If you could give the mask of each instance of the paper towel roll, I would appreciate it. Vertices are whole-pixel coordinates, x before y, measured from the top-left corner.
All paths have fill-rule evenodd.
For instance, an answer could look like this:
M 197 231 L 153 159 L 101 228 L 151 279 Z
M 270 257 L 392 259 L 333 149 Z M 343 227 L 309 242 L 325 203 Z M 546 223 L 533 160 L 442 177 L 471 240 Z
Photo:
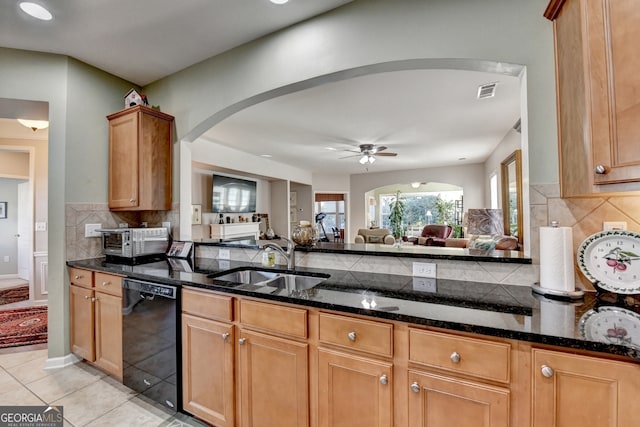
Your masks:
M 575 292 L 574 265 L 572 235 L 572 229 L 569 227 L 540 227 L 540 286 L 548 289 L 565 292 Z

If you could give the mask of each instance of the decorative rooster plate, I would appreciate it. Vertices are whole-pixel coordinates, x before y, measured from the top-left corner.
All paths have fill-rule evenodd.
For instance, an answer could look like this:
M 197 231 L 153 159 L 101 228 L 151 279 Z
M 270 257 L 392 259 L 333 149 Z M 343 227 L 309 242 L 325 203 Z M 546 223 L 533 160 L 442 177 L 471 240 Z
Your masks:
M 599 288 L 619 294 L 640 294 L 640 234 L 631 231 L 621 230 L 611 230 L 599 232 L 590 236 L 581 243 L 577 253 L 578 264 L 583 274 Z

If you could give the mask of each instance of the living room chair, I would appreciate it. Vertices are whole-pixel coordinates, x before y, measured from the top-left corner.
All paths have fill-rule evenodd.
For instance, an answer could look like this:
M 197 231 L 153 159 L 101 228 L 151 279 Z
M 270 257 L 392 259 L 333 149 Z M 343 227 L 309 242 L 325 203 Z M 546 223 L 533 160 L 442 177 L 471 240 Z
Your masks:
M 420 236 L 414 240 L 414 244 L 422 245 L 427 246 L 445 246 L 446 239 L 450 238 L 453 234 L 453 227 L 449 225 L 441 224 L 429 224 L 424 226 Z
M 377 228 L 375 229 L 358 229 L 358 231 L 354 241 L 356 243 L 375 243 L 392 245 L 396 242 L 394 238 L 388 229 L 384 228 Z

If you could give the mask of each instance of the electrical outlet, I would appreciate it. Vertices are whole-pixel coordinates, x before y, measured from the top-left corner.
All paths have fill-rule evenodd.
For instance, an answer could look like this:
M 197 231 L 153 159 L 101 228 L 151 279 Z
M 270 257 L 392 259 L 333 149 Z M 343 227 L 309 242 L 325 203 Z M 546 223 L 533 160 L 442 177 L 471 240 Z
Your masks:
M 10 257 L 7 255 L 5 255 L 3 259 L 5 263 L 6 262 L 10 262 Z
M 46 231 L 47 227 L 47 223 L 45 222 L 36 222 L 35 225 L 35 231 L 37 232 L 41 232 Z
M 413 288 L 415 291 L 428 292 L 432 293 L 437 292 L 437 288 L 436 279 L 434 278 L 418 277 L 413 277 Z
M 625 221 L 606 221 L 604 222 L 603 223 L 603 229 L 604 231 L 615 230 L 626 230 L 627 228 L 627 222 Z
M 218 260 L 218 266 L 220 270 L 227 270 L 231 268 L 230 263 L 230 261 L 226 260 Z
M 229 260 L 230 258 L 230 249 L 226 248 L 220 248 L 218 252 L 218 259 L 221 260 Z
M 413 262 L 413 277 L 417 277 L 436 278 L 436 265 L 437 264 L 433 263 Z
M 85 237 L 101 237 L 100 233 L 95 230 L 97 230 L 102 228 L 102 224 L 85 224 Z
M 162 222 L 161 225 L 162 227 L 168 229 L 166 230 L 170 231 L 171 226 L 170 222 L 166 221 L 164 222 Z

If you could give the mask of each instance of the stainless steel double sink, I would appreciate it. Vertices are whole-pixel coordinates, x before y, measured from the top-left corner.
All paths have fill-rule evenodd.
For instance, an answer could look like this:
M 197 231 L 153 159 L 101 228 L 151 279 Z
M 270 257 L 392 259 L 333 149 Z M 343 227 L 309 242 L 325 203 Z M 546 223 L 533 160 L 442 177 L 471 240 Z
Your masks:
M 315 274 L 311 275 L 297 272 L 283 272 L 268 270 L 264 270 L 253 268 L 243 268 L 225 272 L 212 274 L 207 277 L 221 281 L 227 281 L 239 285 L 234 288 L 243 289 L 256 290 L 262 288 L 263 291 L 269 291 L 272 293 L 277 293 L 281 290 L 286 289 L 289 294 L 297 292 L 311 289 L 331 277 L 327 274 Z

